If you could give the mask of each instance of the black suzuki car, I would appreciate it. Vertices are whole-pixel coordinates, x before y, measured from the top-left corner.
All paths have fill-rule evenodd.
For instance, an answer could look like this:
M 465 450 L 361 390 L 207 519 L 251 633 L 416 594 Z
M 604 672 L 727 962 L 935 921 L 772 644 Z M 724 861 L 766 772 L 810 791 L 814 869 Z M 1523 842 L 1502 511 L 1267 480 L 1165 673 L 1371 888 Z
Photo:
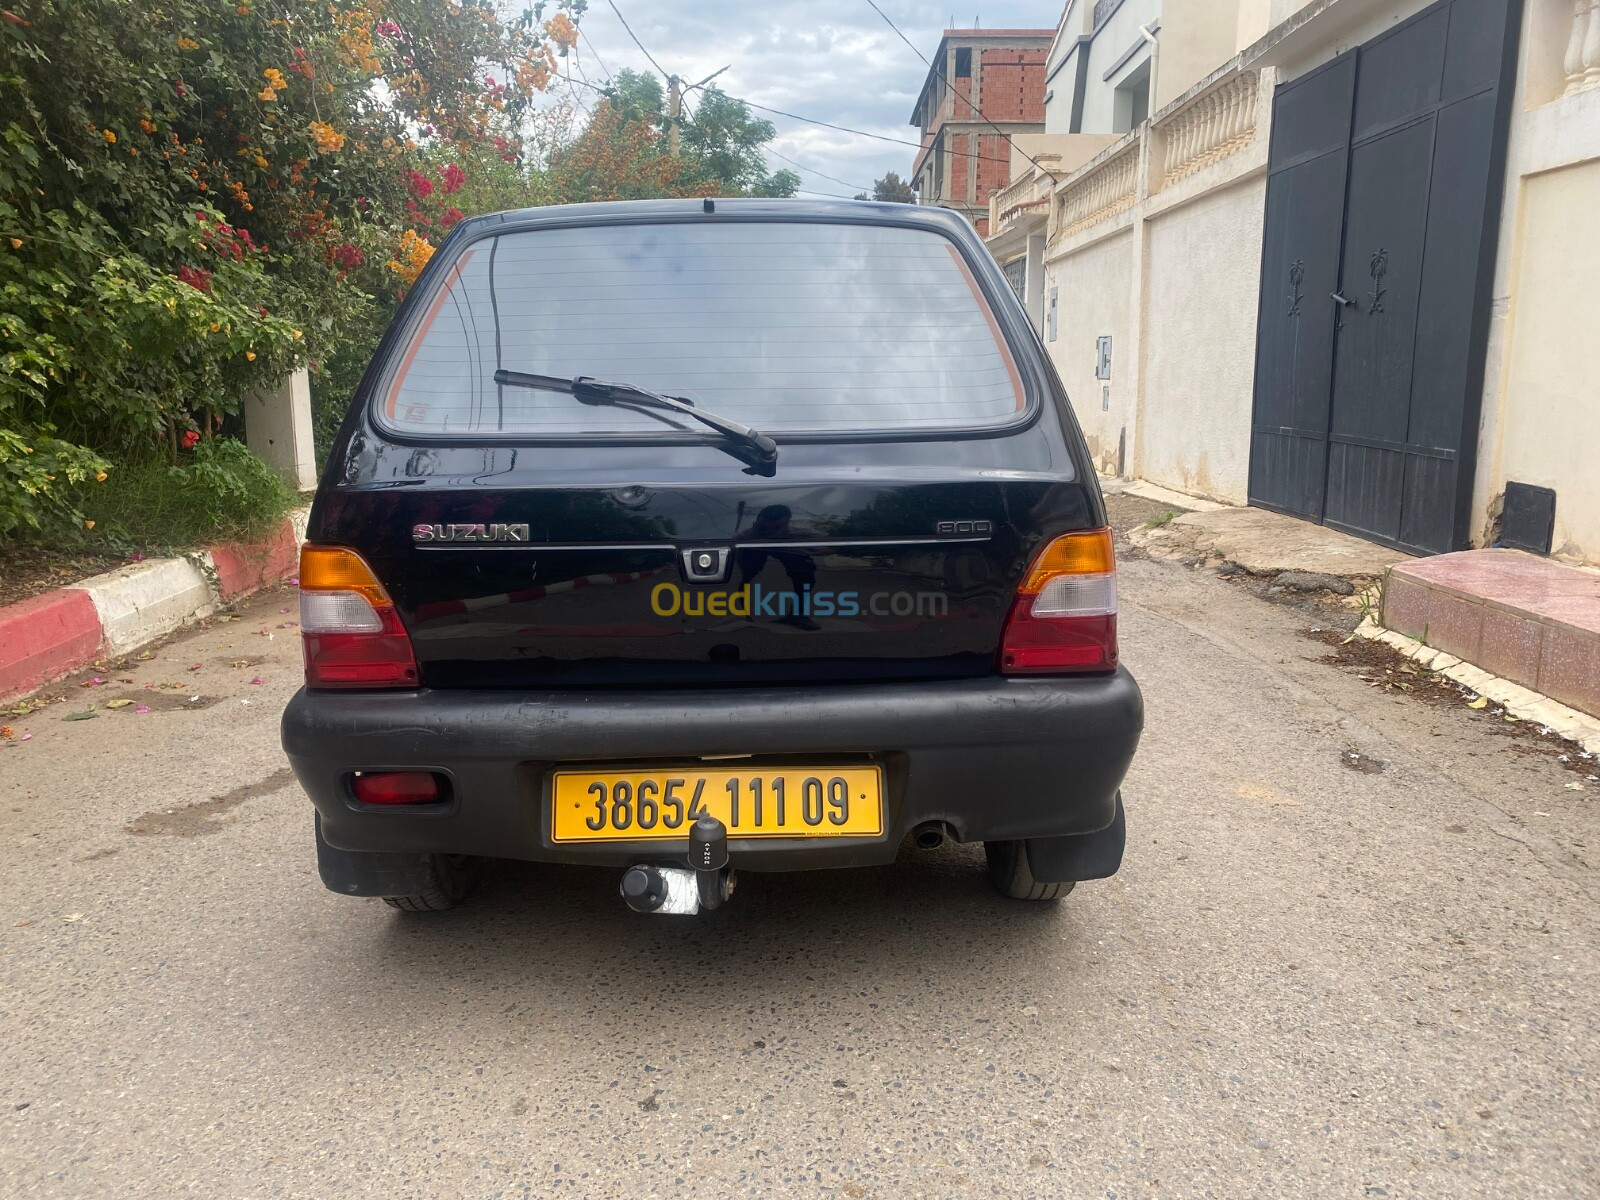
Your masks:
M 377 352 L 333 449 L 312 513 L 299 579 L 307 682 L 283 716 L 283 746 L 313 804 L 319 871 L 328 888 L 413 909 L 449 908 L 467 894 L 484 857 L 614 866 L 625 901 L 639 911 L 690 912 L 725 901 L 737 870 L 778 871 L 891 863 L 905 843 L 984 842 L 991 879 L 1008 897 L 1051 900 L 1118 869 L 1125 835 L 1119 787 L 1142 730 L 1141 694 L 1118 660 L 1114 561 L 1102 499 L 1068 401 L 1017 301 L 968 223 L 941 208 L 782 200 L 691 200 L 587 205 L 491 215 L 462 222 L 433 258 Z

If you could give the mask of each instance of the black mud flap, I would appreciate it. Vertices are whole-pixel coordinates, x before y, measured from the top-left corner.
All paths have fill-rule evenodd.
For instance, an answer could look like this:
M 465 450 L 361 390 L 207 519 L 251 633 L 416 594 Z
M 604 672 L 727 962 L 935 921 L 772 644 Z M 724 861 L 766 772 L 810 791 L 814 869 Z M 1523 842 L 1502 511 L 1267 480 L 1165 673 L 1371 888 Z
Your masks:
M 1027 839 L 1026 849 L 1030 871 L 1038 882 L 1076 882 L 1110 877 L 1120 868 L 1125 844 L 1125 814 L 1119 791 L 1113 822 L 1103 830 L 1084 835 Z
M 330 846 L 321 835 L 320 816 L 314 821 L 319 873 L 323 883 L 331 891 L 344 895 L 363 897 L 401 897 L 422 895 L 435 883 L 430 855 L 411 852 L 402 853 L 347 851 Z

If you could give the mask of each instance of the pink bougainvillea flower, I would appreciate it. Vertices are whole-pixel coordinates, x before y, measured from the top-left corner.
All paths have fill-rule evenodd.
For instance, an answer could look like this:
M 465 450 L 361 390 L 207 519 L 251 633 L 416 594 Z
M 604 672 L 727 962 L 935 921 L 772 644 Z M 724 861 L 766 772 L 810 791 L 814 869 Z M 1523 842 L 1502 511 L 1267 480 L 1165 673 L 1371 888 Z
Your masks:
M 192 450 L 200 439 L 200 435 L 198 431 L 190 429 L 184 432 L 180 439 L 180 443 L 185 450 Z
M 135 707 L 134 712 L 138 714 L 149 713 L 151 710 L 150 706 L 142 704 Z
M 432 195 L 434 189 L 432 181 L 425 175 L 413 170 L 408 172 L 408 186 L 413 195 L 420 199 L 425 199 Z

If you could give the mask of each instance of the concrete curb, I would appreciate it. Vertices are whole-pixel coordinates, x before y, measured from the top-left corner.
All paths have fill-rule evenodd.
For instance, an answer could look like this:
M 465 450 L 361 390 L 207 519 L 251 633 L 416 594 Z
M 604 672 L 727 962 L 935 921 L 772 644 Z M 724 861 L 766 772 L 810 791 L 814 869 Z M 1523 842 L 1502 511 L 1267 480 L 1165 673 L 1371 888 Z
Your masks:
M 1196 512 L 1216 512 L 1236 507 L 1163 487 L 1144 480 L 1119 480 L 1109 477 L 1101 477 L 1102 489 L 1107 492 L 1124 494 Z
M 269 536 L 255 543 L 220 545 L 179 558 L 152 559 L 123 567 L 0 609 L 0 701 L 28 692 L 103 657 L 127 654 L 195 620 L 214 614 L 220 606 L 294 574 L 309 509 L 297 509 Z
M 1419 640 L 1378 625 L 1368 617 L 1356 630 L 1357 635 L 1387 645 L 1426 668 L 1437 672 L 1502 706 L 1513 717 L 1545 726 L 1591 753 L 1600 755 L 1600 720 L 1513 682 L 1491 674 L 1457 657 L 1427 646 Z

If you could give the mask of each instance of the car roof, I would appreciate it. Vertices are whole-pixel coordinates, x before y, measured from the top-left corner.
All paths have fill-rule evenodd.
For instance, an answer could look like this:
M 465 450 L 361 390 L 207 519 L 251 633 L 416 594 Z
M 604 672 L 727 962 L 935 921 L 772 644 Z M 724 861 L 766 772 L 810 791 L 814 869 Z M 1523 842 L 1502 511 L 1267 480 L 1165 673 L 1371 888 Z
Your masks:
M 617 201 L 545 206 L 478 215 L 458 223 L 451 240 L 470 240 L 488 233 L 564 225 L 670 222 L 698 219 L 715 220 L 718 216 L 744 220 L 866 224 L 925 228 L 951 236 L 977 240 L 976 229 L 959 213 L 942 207 L 867 201 L 790 198 L 702 198 Z

